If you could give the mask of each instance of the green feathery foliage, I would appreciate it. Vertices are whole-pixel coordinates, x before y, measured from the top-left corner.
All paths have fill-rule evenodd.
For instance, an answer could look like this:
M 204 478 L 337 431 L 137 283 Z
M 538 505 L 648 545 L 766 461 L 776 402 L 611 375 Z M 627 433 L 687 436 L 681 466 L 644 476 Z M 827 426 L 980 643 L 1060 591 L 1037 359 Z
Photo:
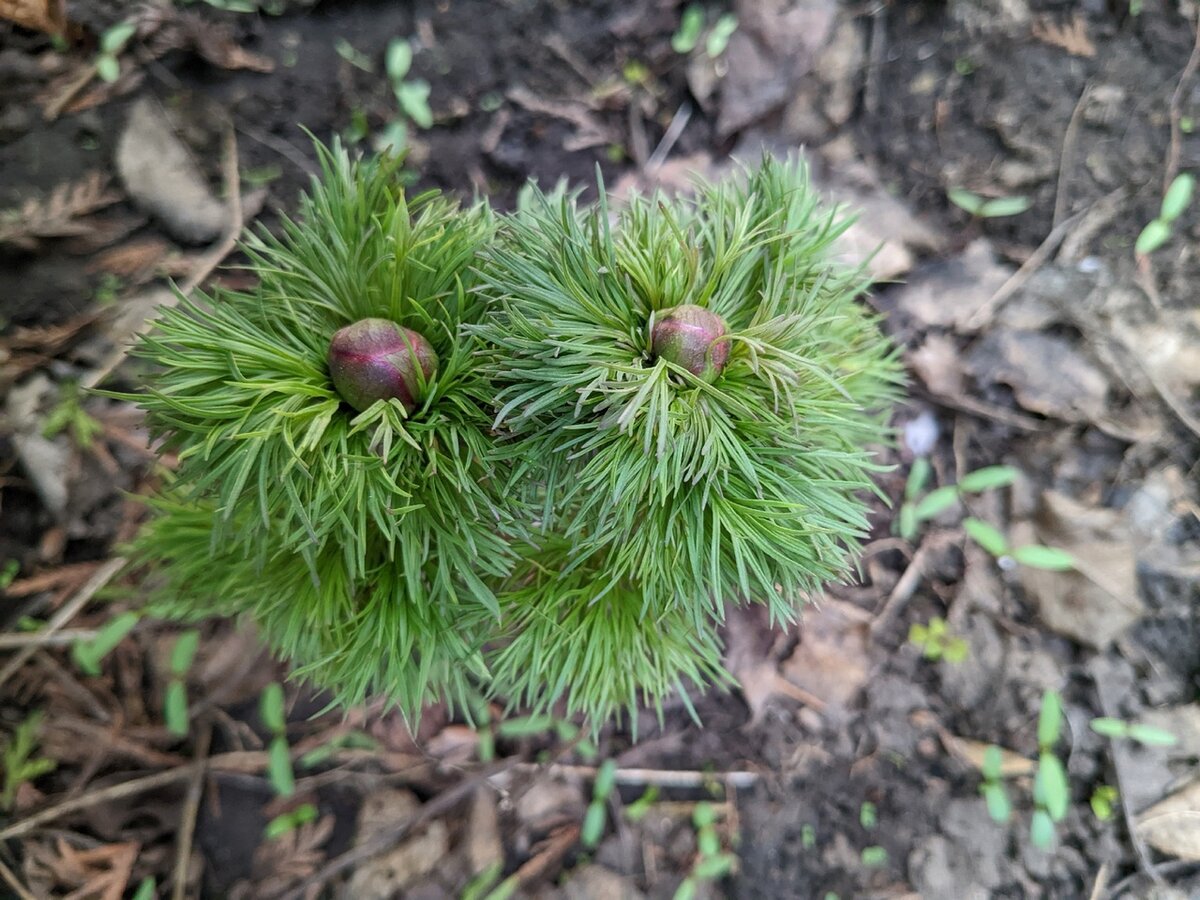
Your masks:
M 167 562 L 161 600 L 175 612 L 249 614 L 276 648 L 316 682 L 347 701 L 381 691 L 410 714 L 448 689 L 459 694 L 468 670 L 477 669 L 480 638 L 454 630 L 457 617 L 500 614 L 491 582 L 508 575 L 514 560 L 508 537 L 520 532 L 513 501 L 502 493 L 512 476 L 494 451 L 492 388 L 477 362 L 478 340 L 462 329 L 485 314 L 471 267 L 495 228 L 491 215 L 481 205 L 465 211 L 434 193 L 406 201 L 395 176 L 395 161 L 355 162 L 337 145 L 321 152 L 322 174 L 278 239 L 263 231 L 244 248 L 260 284 L 250 292 L 224 291 L 166 310 L 135 353 L 159 367 L 147 392 L 131 397 L 146 409 L 151 428 L 180 459 L 173 490 L 133 549 L 137 560 Z M 386 318 L 427 337 L 440 363 L 410 415 L 399 400 L 380 401 L 359 414 L 339 399 L 326 364 L 332 334 L 347 324 L 370 317 Z
M 605 559 L 594 575 L 600 590 L 640 594 L 647 626 L 678 605 L 697 628 L 731 602 L 764 602 L 776 618 L 788 619 L 805 593 L 846 572 L 855 543 L 867 530 L 865 499 L 875 467 L 868 447 L 885 441 L 884 417 L 900 377 L 893 350 L 857 298 L 867 284 L 864 274 L 834 263 L 830 246 L 848 223 L 833 211 L 821 210 L 801 164 L 767 160 L 745 178 L 702 187 L 694 198 L 633 197 L 611 222 L 606 204 L 582 208 L 572 196 L 535 194 L 486 255 L 486 290 L 496 298 L 496 310 L 478 330 L 493 348 L 489 366 L 498 388 L 498 421 L 515 435 L 509 449 L 541 504 L 543 528 L 572 542 L 576 560 Z M 686 303 L 717 313 L 728 326 L 729 356 L 722 373 L 711 382 L 653 354 L 651 333 L 657 316 Z
M 726 683 L 717 630 L 729 603 L 766 603 L 775 619 L 789 619 L 806 593 L 845 572 L 867 527 L 865 498 L 900 369 L 874 318 L 857 300 L 867 279 L 833 260 L 831 246 L 845 222 L 819 205 L 799 164 L 765 160 L 758 170 L 684 198 L 633 197 L 612 220 L 605 202 L 587 208 L 565 192 L 531 194 L 523 210 L 498 222 L 481 206 L 463 210 L 435 194 L 405 201 L 391 162 L 353 162 L 337 145 L 322 152 L 322 175 L 278 239 L 261 232 L 245 248 L 260 284 L 249 292 L 222 291 L 167 311 L 137 353 L 161 369 L 139 401 L 180 468 L 132 550 L 137 563 L 158 565 L 156 607 L 174 616 L 247 615 L 295 670 L 350 704 L 381 693 L 411 717 L 437 697 L 460 703 L 479 690 L 518 705 L 584 714 L 596 728 L 613 716 L 696 686 Z M 360 406 L 387 395 L 357 413 L 337 394 L 328 365 L 331 337 L 351 323 L 335 365 Z

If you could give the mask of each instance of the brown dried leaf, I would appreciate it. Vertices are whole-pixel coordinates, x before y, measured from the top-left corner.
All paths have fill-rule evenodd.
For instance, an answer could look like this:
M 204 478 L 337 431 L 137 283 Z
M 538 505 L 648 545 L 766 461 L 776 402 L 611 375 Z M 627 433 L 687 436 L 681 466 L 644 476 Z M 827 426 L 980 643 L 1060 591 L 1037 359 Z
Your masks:
M 164 240 L 156 238 L 134 239 L 97 255 L 89 264 L 87 268 L 89 272 L 99 272 L 111 274 L 138 283 L 151 275 L 171 250 L 169 246 Z
M 1069 23 L 1058 22 L 1048 16 L 1037 17 L 1032 23 L 1032 36 L 1039 41 L 1065 50 L 1072 55 L 1089 58 L 1094 57 L 1096 50 L 1087 33 L 1087 24 L 1082 14 L 1076 12 Z
M 1163 853 L 1185 860 L 1200 861 L 1200 781 L 1195 781 L 1151 807 L 1138 817 L 1136 827 L 1142 838 L 1153 847 Z
M 79 235 L 90 230 L 89 226 L 73 220 L 120 200 L 120 194 L 108 189 L 108 177 L 97 170 L 76 182 L 61 184 L 45 198 L 30 198 L 18 209 L 0 211 L 0 244 L 9 243 L 25 249 L 34 249 L 37 238 Z
M 26 844 L 29 852 L 25 866 L 27 876 L 31 882 L 48 888 L 67 889 L 71 892 L 63 896 L 63 900 L 121 900 L 130 880 L 140 845 L 134 842 L 105 845 L 91 849 L 78 850 L 60 836 L 53 848 L 44 845 Z
M 1088 506 L 1053 491 L 1044 494 L 1035 521 L 1015 524 L 1009 537 L 1014 546 L 1037 544 L 1064 549 L 1076 560 L 1077 570 L 1053 572 L 1021 565 L 1020 576 L 1026 591 L 1037 605 L 1040 616 L 1051 629 L 1089 646 L 1103 647 L 1144 614 L 1144 608 L 1137 592 L 1136 563 L 1128 527 L 1120 513 L 1114 510 Z
M 962 738 L 943 730 L 940 734 L 941 739 L 949 752 L 961 761 L 975 769 L 982 770 L 984 757 L 988 748 L 993 745 L 983 742 Z M 1037 765 L 1033 760 L 1001 747 L 1001 761 L 1000 774 L 1004 777 L 1013 777 L 1031 775 L 1035 772 Z
M 334 816 L 325 816 L 315 822 L 309 822 L 272 840 L 264 841 L 254 852 L 253 871 L 256 884 L 252 897 L 273 897 L 284 893 L 288 888 L 312 875 L 325 860 L 325 853 L 320 849 L 332 834 L 335 822 Z
M 782 674 L 786 680 L 827 703 L 848 707 L 855 701 L 866 682 L 870 670 L 868 623 L 856 615 L 857 609 L 833 600 L 825 599 L 806 608 L 799 626 L 800 642 L 793 653 L 782 665 Z
M 63 0 L 0 0 L 0 19 L 9 20 L 22 27 L 55 35 L 62 34 L 67 24 Z
M 930 334 L 920 348 L 909 354 L 909 363 L 918 376 L 932 393 L 943 397 L 958 398 L 963 394 L 965 385 L 965 374 L 963 362 L 956 342 L 948 336 L 938 334 Z

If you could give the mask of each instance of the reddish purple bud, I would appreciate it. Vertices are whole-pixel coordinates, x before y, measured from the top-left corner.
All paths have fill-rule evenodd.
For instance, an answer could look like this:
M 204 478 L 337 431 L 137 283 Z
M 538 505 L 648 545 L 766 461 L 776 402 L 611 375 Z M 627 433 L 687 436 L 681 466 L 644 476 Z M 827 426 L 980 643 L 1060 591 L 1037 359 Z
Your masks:
M 729 341 L 720 339 L 726 334 L 726 325 L 720 316 L 698 305 L 684 304 L 662 312 L 652 330 L 652 344 L 655 355 L 684 368 L 707 381 L 711 381 L 721 374 L 728 359 L 730 347 Z
M 345 402 L 358 411 L 364 411 L 376 401 L 397 398 L 410 413 L 421 398 L 422 383 L 433 377 L 438 368 L 438 358 L 432 346 L 422 335 L 386 319 L 372 318 L 359 321 L 337 331 L 331 340 L 328 361 L 329 372 L 337 392 Z

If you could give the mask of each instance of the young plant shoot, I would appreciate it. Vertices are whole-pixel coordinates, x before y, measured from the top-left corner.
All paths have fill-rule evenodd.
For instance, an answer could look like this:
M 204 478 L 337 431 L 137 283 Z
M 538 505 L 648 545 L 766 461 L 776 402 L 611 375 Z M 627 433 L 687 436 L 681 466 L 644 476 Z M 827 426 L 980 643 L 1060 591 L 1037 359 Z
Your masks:
M 322 152 L 322 174 L 278 239 L 262 232 L 245 247 L 258 287 L 214 294 L 167 311 L 137 352 L 157 367 L 149 392 L 138 398 L 179 469 L 134 549 L 139 562 L 157 564 L 157 608 L 188 619 L 217 614 L 249 617 L 296 671 L 350 704 L 381 693 L 410 717 L 436 698 L 463 704 L 479 693 L 546 713 L 552 707 L 587 716 L 592 726 L 695 685 L 724 682 L 717 629 L 729 604 L 765 603 L 775 620 L 790 620 L 809 592 L 845 573 L 867 528 L 866 499 L 900 376 L 894 351 L 859 298 L 867 278 L 834 262 L 831 247 L 846 222 L 820 206 L 800 164 L 771 161 L 683 199 L 633 196 L 612 218 L 605 200 L 586 206 L 572 195 L 531 191 L 519 212 L 499 218 L 430 194 L 406 201 L 392 160 L 355 162 L 337 145 Z

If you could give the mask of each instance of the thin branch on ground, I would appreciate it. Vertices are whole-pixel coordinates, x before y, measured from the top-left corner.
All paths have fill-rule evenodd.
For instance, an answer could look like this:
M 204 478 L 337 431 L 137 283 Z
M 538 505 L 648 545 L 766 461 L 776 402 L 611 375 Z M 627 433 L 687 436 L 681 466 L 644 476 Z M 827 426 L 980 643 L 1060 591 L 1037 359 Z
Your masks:
M 326 863 L 322 868 L 301 882 L 281 898 L 281 900 L 302 900 L 314 888 L 318 888 L 359 863 L 376 856 L 392 847 L 414 829 L 448 812 L 471 795 L 479 787 L 496 775 L 513 767 L 517 762 L 513 759 L 506 759 L 490 765 L 433 798 L 422 806 L 416 814 L 388 828 L 382 830 Z
M 901 612 L 913 595 L 920 584 L 928 557 L 937 549 L 960 538 L 959 533 L 952 531 L 937 531 L 926 536 L 870 625 L 872 635 L 878 634 Z
M 204 778 L 207 772 L 208 753 L 211 742 L 213 727 L 211 721 L 207 721 L 202 725 L 196 748 L 196 766 L 190 780 L 182 814 L 176 851 L 172 900 L 185 900 L 188 885 L 191 853 L 200 800 L 203 792 Z
M 645 786 L 652 785 L 671 788 L 694 788 L 716 783 L 732 788 L 750 788 L 760 780 L 760 773 L 748 771 L 706 772 L 691 770 L 663 770 L 639 768 L 617 768 L 614 773 L 615 783 L 630 786 Z M 598 771 L 597 767 L 565 764 L 542 765 L 534 763 L 516 763 L 513 768 L 522 771 L 544 772 L 553 775 L 564 775 L 589 780 L 594 779 Z
M 125 564 L 125 558 L 117 557 L 108 561 L 95 572 L 77 593 L 58 610 L 39 634 L 49 636 L 61 630 L 92 598 L 101 589 L 110 581 Z M 38 649 L 40 645 L 34 644 L 23 647 L 0 671 L 0 687 L 27 662 Z
M 10 886 L 14 891 L 19 900 L 38 900 L 35 895 L 28 891 L 13 872 L 0 860 L 0 878 Z
M 1083 111 L 1092 89 L 1092 82 L 1088 81 L 1084 86 L 1070 118 L 1065 132 L 1060 157 L 1054 211 L 1052 221 L 1052 229 L 1061 223 L 1068 207 L 1068 177 L 1070 173 L 1070 162 L 1076 146 Z
M 1200 14 L 1196 23 L 1193 49 L 1171 97 L 1169 109 L 1170 133 L 1170 141 L 1164 169 L 1163 191 L 1164 195 L 1178 174 L 1181 151 L 1182 133 L 1181 121 L 1183 103 L 1187 88 L 1200 65 Z
M 69 645 L 79 641 L 91 640 L 98 633 L 93 629 L 72 629 L 50 634 L 42 632 L 14 633 L 8 633 L 0 634 L 0 651 L 14 650 L 30 647 L 40 647 Z

